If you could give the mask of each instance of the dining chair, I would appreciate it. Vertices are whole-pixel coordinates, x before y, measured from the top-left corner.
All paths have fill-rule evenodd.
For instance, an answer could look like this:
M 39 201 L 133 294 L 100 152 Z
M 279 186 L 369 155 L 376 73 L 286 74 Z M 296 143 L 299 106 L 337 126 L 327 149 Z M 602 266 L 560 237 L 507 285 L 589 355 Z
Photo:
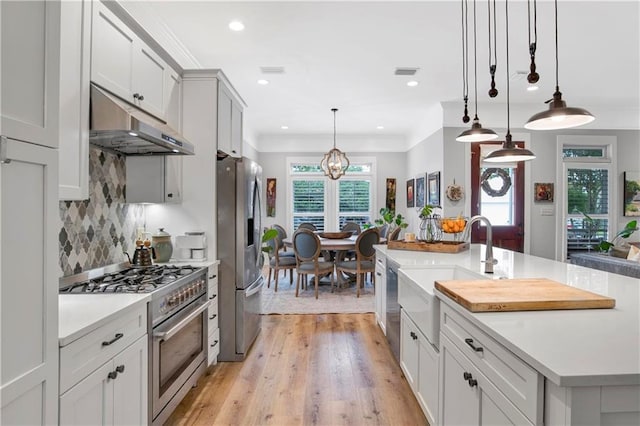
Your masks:
M 298 297 L 301 278 L 307 282 L 308 275 L 313 274 L 315 277 L 315 298 L 318 299 L 318 287 L 321 274 L 331 274 L 331 290 L 333 293 L 334 279 L 334 263 L 327 261 L 319 261 L 321 249 L 321 243 L 319 238 L 314 232 L 307 229 L 298 229 L 293 236 L 293 245 L 296 261 L 296 271 L 298 275 L 296 281 L 296 291 L 295 296 Z
M 286 271 L 289 270 L 290 284 L 293 284 L 293 271 L 296 267 L 296 261 L 295 257 L 289 256 L 281 256 L 280 245 L 281 244 L 278 238 L 274 238 L 267 241 L 267 246 L 271 248 L 269 252 L 269 267 L 267 287 L 269 288 L 270 286 L 272 272 L 273 272 L 275 284 L 274 285 L 274 291 L 277 292 L 279 276 L 279 271 L 284 270 L 284 275 L 286 278 Z
M 361 228 L 359 224 L 355 222 L 344 222 L 346 223 L 342 226 L 341 231 L 347 232 L 348 231 L 352 232 L 355 236 L 361 233 Z
M 287 247 L 284 244 L 284 239 L 287 238 L 287 234 L 284 228 L 277 224 L 275 224 L 271 227 L 274 229 L 278 232 L 279 246 L 281 247 L 279 251 L 280 256 L 287 256 L 294 257 L 294 255 L 293 251 L 287 251 Z
M 366 273 L 372 273 L 372 282 L 375 286 L 375 253 L 374 244 L 378 244 L 380 239 L 379 230 L 376 228 L 370 228 L 361 233 L 356 240 L 355 244 L 356 260 L 349 260 L 336 263 L 336 269 L 338 273 L 343 272 L 356 274 L 356 286 L 357 297 L 361 296 L 360 295 L 361 282 L 364 288 L 364 279 Z
M 317 231 L 317 227 L 312 223 L 308 222 L 302 222 L 304 223 L 300 223 L 298 227 L 298 230 L 303 229 L 307 229 L 313 231 Z
M 397 240 L 399 239 L 399 235 L 401 231 L 401 229 L 402 228 L 398 227 L 394 229 L 389 236 L 388 241 L 391 240 Z

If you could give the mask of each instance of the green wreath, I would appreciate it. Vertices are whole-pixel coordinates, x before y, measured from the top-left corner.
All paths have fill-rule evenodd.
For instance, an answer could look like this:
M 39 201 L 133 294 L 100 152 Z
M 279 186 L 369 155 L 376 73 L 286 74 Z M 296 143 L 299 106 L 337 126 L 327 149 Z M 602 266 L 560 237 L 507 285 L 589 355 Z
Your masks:
M 499 197 L 505 195 L 511 186 L 511 179 L 508 172 L 504 169 L 500 168 L 488 168 L 481 174 L 481 186 L 485 193 L 492 197 Z M 502 179 L 502 185 L 499 189 L 494 189 L 490 186 L 489 181 L 494 175 Z

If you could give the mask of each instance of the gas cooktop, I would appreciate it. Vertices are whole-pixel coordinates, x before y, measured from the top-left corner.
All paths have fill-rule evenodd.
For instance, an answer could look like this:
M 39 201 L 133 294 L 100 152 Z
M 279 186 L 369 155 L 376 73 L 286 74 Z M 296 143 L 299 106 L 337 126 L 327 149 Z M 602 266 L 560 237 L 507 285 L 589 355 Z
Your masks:
M 64 278 L 61 282 L 59 292 L 64 293 L 148 293 L 169 285 L 203 268 L 187 265 L 155 265 L 144 267 L 139 267 L 122 264 L 108 268 L 103 268 Z

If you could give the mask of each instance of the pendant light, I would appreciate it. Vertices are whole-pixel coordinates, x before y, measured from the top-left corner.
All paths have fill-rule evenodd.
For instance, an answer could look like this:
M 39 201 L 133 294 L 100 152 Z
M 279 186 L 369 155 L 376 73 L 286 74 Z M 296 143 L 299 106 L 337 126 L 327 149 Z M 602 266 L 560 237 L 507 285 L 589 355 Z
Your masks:
M 477 92 L 477 46 L 476 39 L 477 41 L 476 22 L 476 0 L 473 0 L 473 22 L 474 44 L 474 90 L 475 114 L 471 128 L 461 133 L 456 139 L 458 142 L 478 142 L 492 140 L 498 138 L 498 135 L 492 130 L 483 128 L 479 121 L 478 115 L 477 100 L 478 97 Z M 463 0 L 463 2 L 467 2 L 467 0 Z
M 571 128 L 583 125 L 591 122 L 596 119 L 592 114 L 583 108 L 573 107 L 567 107 L 565 102 L 562 98 L 562 94 L 559 89 L 558 76 L 558 19 L 557 0 L 554 1 L 555 11 L 555 48 L 556 54 L 555 58 L 556 86 L 555 92 L 552 99 L 545 103 L 549 103 L 549 109 L 545 111 L 533 115 L 524 126 L 526 129 L 535 130 L 551 130 Z
M 325 175 L 333 180 L 337 180 L 344 175 L 349 166 L 350 163 L 345 153 L 336 148 L 336 116 L 337 108 L 332 108 L 331 110 L 334 116 L 334 135 L 333 139 L 334 141 L 333 148 L 329 152 L 325 154 L 321 162 L 321 167 Z
M 506 73 L 507 79 L 506 90 L 507 112 L 507 133 L 502 148 L 492 152 L 488 156 L 484 158 L 484 162 L 494 163 L 498 163 L 524 161 L 528 161 L 537 157 L 530 150 L 523 148 L 518 148 L 512 140 L 512 136 L 510 132 L 510 94 L 509 71 L 509 27 L 508 0 L 505 0 L 505 4 L 506 18 L 505 22 L 506 34 Z
M 467 0 L 462 0 L 461 3 L 462 8 L 461 10 L 462 22 L 461 26 L 462 32 L 462 50 L 463 80 L 463 90 L 464 110 L 464 114 L 462 118 L 463 123 L 467 124 L 470 120 L 468 113 L 468 5 Z

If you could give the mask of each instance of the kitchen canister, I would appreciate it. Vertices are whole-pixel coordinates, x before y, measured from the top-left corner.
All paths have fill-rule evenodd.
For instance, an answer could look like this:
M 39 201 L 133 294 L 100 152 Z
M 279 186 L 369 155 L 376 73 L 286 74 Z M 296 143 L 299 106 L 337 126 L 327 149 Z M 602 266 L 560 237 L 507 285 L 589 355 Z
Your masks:
M 173 245 L 171 239 L 171 235 L 163 230 L 165 228 L 159 228 L 158 232 L 152 236 L 152 245 L 155 250 L 156 257 L 155 261 L 159 263 L 168 262 L 172 256 L 173 250 Z

